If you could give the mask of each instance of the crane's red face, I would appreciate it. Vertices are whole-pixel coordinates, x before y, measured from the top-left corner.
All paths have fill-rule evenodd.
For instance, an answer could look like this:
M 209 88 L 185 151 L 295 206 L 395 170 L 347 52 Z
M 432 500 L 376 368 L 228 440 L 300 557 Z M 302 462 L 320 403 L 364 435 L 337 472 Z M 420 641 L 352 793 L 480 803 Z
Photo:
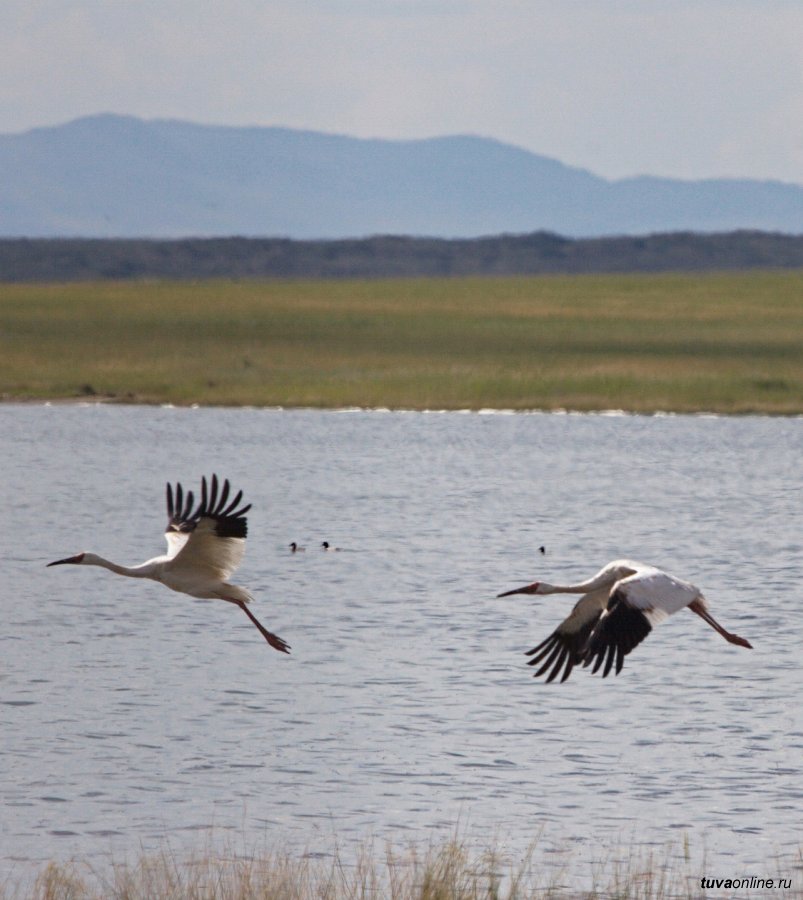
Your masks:
M 77 555 L 52 562 L 47 564 L 46 568 L 47 567 L 65 564 L 81 564 L 84 558 L 85 553 L 79 553 Z
M 497 595 L 497 597 L 504 597 L 516 594 L 537 594 L 540 586 L 540 582 L 535 582 L 528 585 L 511 590 Z

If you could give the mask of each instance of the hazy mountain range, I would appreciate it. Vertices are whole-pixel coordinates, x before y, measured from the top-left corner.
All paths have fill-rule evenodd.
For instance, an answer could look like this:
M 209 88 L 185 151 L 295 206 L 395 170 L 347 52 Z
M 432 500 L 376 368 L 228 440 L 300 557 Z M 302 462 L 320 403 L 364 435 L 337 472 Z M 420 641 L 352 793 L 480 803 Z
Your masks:
M 680 231 L 721 232 L 741 229 L 803 234 L 803 185 L 744 179 L 681 180 L 647 177 L 610 181 L 591 173 L 485 137 L 455 136 L 409 141 L 371 140 L 274 127 L 217 127 L 170 120 L 149 120 L 106 114 L 13 135 L 0 135 L 0 236 L 87 237 L 281 236 L 301 239 L 357 237 L 382 234 L 458 237 L 544 231 L 575 237 Z

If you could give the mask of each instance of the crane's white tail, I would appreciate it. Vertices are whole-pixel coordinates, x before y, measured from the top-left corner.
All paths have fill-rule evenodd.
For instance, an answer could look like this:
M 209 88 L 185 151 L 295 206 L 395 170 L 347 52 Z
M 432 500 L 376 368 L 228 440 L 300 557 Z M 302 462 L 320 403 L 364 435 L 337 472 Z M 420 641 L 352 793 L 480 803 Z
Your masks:
M 223 583 L 220 591 L 217 596 L 221 599 L 236 603 L 250 603 L 256 599 L 248 590 L 240 586 L 227 583 Z

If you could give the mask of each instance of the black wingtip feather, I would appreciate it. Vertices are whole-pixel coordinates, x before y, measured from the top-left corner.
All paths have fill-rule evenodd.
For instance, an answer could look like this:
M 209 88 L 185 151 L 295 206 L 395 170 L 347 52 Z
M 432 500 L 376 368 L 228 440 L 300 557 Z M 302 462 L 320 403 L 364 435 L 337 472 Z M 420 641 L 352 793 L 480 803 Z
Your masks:
M 232 501 L 226 509 L 222 511 L 222 515 L 228 515 L 232 514 L 235 509 L 242 499 L 242 490 L 240 490 Z
M 176 483 L 174 495 L 172 484 L 167 484 L 166 494 L 168 517 L 167 531 L 191 532 L 196 528 L 201 518 L 212 518 L 215 523 L 215 534 L 220 537 L 243 538 L 247 537 L 247 521 L 244 514 L 251 509 L 251 503 L 236 509 L 242 500 L 242 491 L 239 491 L 233 501 L 227 504 L 231 490 L 230 482 L 226 479 L 221 486 L 216 474 L 212 474 L 210 483 L 204 475 L 201 480 L 201 497 L 197 507 L 193 509 L 195 497 L 191 490 L 185 493 L 181 483 Z
M 567 654 L 565 670 L 563 675 L 560 680 L 562 684 L 564 682 L 568 679 L 575 664 L 575 660 L 572 658 L 571 654 Z
M 556 660 L 554 666 L 547 679 L 547 683 L 550 683 L 554 681 L 560 673 L 570 655 L 566 649 L 563 649 Z
M 532 657 L 527 664 L 531 666 L 536 665 L 546 656 L 550 653 L 555 644 L 560 639 L 554 634 L 536 647 L 525 654 Z
M 571 616 L 548 637 L 525 654 L 532 657 L 527 664 L 531 666 L 540 665 L 539 669 L 534 673 L 534 677 L 539 677 L 549 671 L 546 681 L 551 682 L 560 677 L 561 683 L 568 679 L 575 666 L 588 664 L 585 660 L 586 649 L 591 635 L 602 614 L 601 609 L 578 624 Z
M 228 498 L 230 490 L 230 484 L 227 478 L 223 484 L 222 490 L 217 509 L 217 511 L 222 511 Z
M 603 677 L 607 677 L 612 667 L 616 653 L 617 645 L 611 644 L 608 648 L 607 656 L 603 673 Z
M 553 665 L 556 659 L 558 659 L 565 650 L 557 641 L 550 654 L 543 663 L 543 665 L 534 673 L 534 677 L 539 677 L 546 673 Z M 552 680 L 549 677 L 547 681 Z
M 611 598 L 606 614 L 599 621 L 582 653 L 582 663 L 585 668 L 593 663 L 592 674 L 596 673 L 604 665 L 601 677 L 606 677 L 614 666 L 616 676 L 622 671 L 625 657 L 648 636 L 653 628 L 642 611 L 629 605 L 624 597 L 616 592 Z

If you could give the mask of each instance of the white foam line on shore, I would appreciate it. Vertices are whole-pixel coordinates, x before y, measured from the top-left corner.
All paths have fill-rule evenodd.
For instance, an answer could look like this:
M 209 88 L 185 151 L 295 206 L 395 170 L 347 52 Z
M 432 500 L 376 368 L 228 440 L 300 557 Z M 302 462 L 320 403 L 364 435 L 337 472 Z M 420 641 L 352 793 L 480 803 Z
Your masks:
M 15 406 L 41 406 L 50 408 L 67 407 L 90 408 L 123 406 L 143 409 L 182 410 L 236 410 L 264 412 L 317 412 L 333 414 L 364 413 L 389 414 L 510 416 L 575 416 L 621 418 L 662 418 L 685 417 L 719 419 L 763 418 L 782 419 L 803 419 L 803 413 L 792 414 L 774 413 L 719 413 L 711 411 L 681 412 L 658 410 L 650 412 L 629 411 L 622 409 L 594 410 L 576 410 L 563 408 L 547 409 L 534 409 L 491 408 L 427 409 L 352 406 L 344 407 L 266 406 L 262 407 L 253 405 L 231 406 L 204 405 L 195 403 L 185 405 L 168 403 L 156 404 L 134 404 L 65 399 L 52 401 L 7 401 L 2 405 Z

